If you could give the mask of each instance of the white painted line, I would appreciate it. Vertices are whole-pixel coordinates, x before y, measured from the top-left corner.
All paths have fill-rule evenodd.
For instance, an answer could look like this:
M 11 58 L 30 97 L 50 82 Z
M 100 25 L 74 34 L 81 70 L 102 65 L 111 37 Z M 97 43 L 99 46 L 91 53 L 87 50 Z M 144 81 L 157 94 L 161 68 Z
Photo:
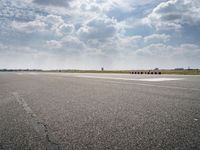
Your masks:
M 24 99 L 20 98 L 19 94 L 17 92 L 13 92 L 13 94 L 18 103 L 21 105 L 26 112 L 26 113 L 31 115 L 32 117 L 36 117 L 36 115 L 35 112 L 34 114 L 32 110 L 25 101 Z
M 18 75 L 24 75 L 24 73 L 15 73 Z
M 29 72 L 25 73 L 15 73 L 18 75 L 39 75 L 39 73 L 33 72 Z
M 31 75 L 39 75 L 39 73 L 33 72 L 31 72 L 27 74 Z
M 124 78 L 108 77 L 95 76 L 81 75 L 77 75 L 76 77 L 86 78 L 90 78 L 101 79 L 108 79 L 121 80 L 138 80 L 138 79 Z
M 194 88 L 187 88 L 181 87 L 171 86 L 167 86 L 157 85 L 149 84 L 135 83 L 122 82 L 112 81 L 103 81 L 107 83 L 120 84 L 134 85 L 147 86 L 151 87 L 164 88 L 172 89 L 187 90 L 198 91 L 199 93 L 200 89 Z
M 144 81 L 155 82 L 170 81 L 180 80 L 184 80 L 184 78 L 152 78 L 140 79 L 126 78 L 122 78 L 112 77 L 108 77 L 94 76 L 81 75 L 77 75 L 76 77 L 87 78 L 91 78 L 102 79 L 106 79 L 119 80 L 134 81 Z
M 138 79 L 141 81 L 149 81 L 153 82 L 162 81 L 172 81 L 181 80 L 185 80 L 182 78 L 148 78 L 144 79 Z
M 88 78 L 101 79 L 108 79 L 121 80 L 125 80 L 130 81 L 128 80 L 137 81 L 147 81 L 147 80 L 151 82 L 166 81 L 180 80 L 184 80 L 184 78 L 155 78 L 151 79 L 153 78 L 145 79 L 137 79 L 121 78 L 117 78 L 105 77 L 89 76 L 77 76 L 75 77 Z M 183 87 L 169 86 L 156 85 L 152 84 L 138 83 L 119 82 L 115 81 L 107 81 L 109 80 L 105 81 L 105 80 L 103 82 L 118 84 L 125 84 L 134 85 L 147 86 L 151 87 L 164 88 L 172 89 L 187 90 L 200 91 L 200 89 L 196 88 L 185 88 Z M 157 79 L 159 80 L 156 80 Z

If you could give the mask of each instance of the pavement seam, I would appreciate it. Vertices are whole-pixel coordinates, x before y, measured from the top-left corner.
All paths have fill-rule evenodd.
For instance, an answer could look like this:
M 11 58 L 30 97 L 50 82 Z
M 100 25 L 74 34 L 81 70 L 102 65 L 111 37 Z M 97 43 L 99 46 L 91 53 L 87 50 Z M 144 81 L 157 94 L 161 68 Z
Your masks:
M 23 108 L 26 112 L 31 118 L 31 122 L 35 131 L 40 135 L 43 137 L 44 137 L 44 139 L 47 145 L 46 146 L 46 150 L 60 150 L 59 144 L 56 142 L 54 141 L 57 141 L 55 137 L 52 135 L 50 135 L 50 133 L 48 125 L 37 116 L 28 105 L 22 97 L 21 98 L 17 92 L 13 92 L 12 94 L 15 98 L 19 105 L 23 107 Z

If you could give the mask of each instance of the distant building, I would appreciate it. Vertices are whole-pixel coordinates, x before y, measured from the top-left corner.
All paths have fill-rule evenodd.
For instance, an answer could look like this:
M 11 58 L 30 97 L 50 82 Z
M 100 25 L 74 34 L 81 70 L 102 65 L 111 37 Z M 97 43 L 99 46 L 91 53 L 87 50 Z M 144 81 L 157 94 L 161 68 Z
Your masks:
M 154 70 L 159 70 L 159 68 L 155 68 Z
M 173 70 L 184 70 L 184 68 L 176 68 Z
M 104 68 L 102 66 L 101 71 L 104 71 Z

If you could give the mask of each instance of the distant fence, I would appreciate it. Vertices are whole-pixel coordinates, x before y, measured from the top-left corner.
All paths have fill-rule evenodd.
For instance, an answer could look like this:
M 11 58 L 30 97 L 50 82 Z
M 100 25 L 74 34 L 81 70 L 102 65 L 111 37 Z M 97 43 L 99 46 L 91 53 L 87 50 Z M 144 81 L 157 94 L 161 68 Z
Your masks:
M 131 71 L 130 74 L 150 74 L 148 75 L 152 74 L 153 76 L 153 74 L 157 75 L 161 75 L 161 72 L 155 71 Z

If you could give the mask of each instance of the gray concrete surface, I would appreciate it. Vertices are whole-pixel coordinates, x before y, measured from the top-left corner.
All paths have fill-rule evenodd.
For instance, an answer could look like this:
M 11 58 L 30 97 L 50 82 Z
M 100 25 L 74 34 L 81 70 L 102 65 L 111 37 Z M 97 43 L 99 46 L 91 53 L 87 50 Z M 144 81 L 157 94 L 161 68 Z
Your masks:
M 0 150 L 15 149 L 47 150 L 54 149 L 73 149 L 77 150 L 81 149 L 95 149 L 99 150 L 110 149 L 120 150 L 159 149 L 178 149 L 182 150 L 195 149 L 200 149 L 200 76 L 157 75 L 131 75 L 109 74 L 83 74 L 29 73 L 0 73 Z M 162 79 L 159 81 L 154 81 L 151 79 Z M 150 79 L 150 81 L 145 81 L 140 79 Z M 165 79 L 172 79 L 168 81 Z

